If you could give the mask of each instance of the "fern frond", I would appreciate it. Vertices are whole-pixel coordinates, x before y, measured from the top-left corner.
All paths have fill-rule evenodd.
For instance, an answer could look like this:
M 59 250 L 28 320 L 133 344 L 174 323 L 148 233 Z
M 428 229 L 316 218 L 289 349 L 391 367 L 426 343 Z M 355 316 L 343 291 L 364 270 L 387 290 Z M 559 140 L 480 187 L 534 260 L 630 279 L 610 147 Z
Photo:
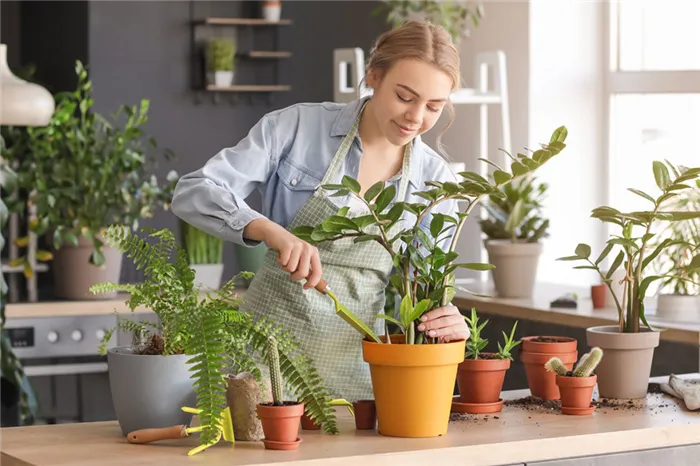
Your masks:
M 105 294 L 115 292 L 125 292 L 129 293 L 133 292 L 136 288 L 134 285 L 130 284 L 104 283 L 100 283 L 90 286 L 89 291 L 93 294 Z

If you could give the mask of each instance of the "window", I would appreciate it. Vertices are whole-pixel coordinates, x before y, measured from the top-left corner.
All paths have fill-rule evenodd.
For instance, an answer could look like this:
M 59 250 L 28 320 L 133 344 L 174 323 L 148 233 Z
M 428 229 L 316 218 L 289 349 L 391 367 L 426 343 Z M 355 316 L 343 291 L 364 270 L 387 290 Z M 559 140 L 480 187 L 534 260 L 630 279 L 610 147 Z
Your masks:
M 700 134 L 700 29 L 696 24 L 700 11 L 700 3 L 696 0 L 681 0 L 661 3 L 644 0 L 610 1 L 608 13 L 609 24 L 609 68 L 606 81 L 607 100 L 609 107 L 607 126 L 609 156 L 607 177 L 608 203 L 622 210 L 629 210 L 650 207 L 647 201 L 627 191 L 629 187 L 640 188 L 656 197 L 658 190 L 655 184 L 652 169 L 652 161 L 666 159 L 675 165 L 700 166 L 700 146 L 695 135 Z

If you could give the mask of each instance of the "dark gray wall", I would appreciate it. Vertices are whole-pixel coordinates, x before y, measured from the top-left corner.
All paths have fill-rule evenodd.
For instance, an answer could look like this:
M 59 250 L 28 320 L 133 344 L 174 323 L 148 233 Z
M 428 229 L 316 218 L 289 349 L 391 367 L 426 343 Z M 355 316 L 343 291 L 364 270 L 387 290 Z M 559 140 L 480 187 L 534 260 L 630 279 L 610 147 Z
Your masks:
M 33 61 L 38 65 L 43 82 L 53 90 L 72 90 L 75 82 L 73 67 L 76 59 L 86 60 L 93 83 L 96 110 L 108 116 L 121 104 L 134 104 L 144 97 L 151 101 L 151 109 L 148 129 L 162 148 L 171 148 L 177 156 L 170 166 L 162 164 L 156 173 L 163 175 L 172 167 L 181 174 L 197 169 L 222 148 L 236 144 L 265 112 L 301 101 L 332 100 L 332 58 L 334 48 L 359 46 L 368 52 L 373 39 L 387 27 L 382 19 L 371 14 L 378 3 L 366 1 L 283 1 L 283 17 L 293 20 L 293 25 L 276 28 L 240 29 L 238 33 L 254 33 L 258 48 L 274 47 L 292 52 L 292 58 L 278 61 L 278 70 L 260 63 L 260 80 L 267 82 L 274 79 L 281 84 L 291 84 L 292 91 L 273 95 L 270 101 L 264 94 L 249 101 L 243 94 L 237 103 L 223 95 L 220 104 L 213 103 L 210 95 L 192 91 L 191 19 L 208 16 L 233 16 L 254 14 L 259 2 L 183 2 L 52 1 L 48 2 L 20 2 L 21 8 L 10 8 L 8 14 L 21 14 L 21 35 L 22 63 Z M 143 223 L 147 226 L 177 228 L 175 217 L 169 211 Z M 237 271 L 231 244 L 225 248 L 226 278 Z M 139 277 L 133 267 L 127 263 L 121 280 L 133 280 Z M 252 63 L 238 61 L 241 75 L 251 70 Z M 219 34 L 232 34 L 232 27 L 209 29 Z M 260 202 L 254 195 L 250 203 L 256 207 Z M 245 34 L 243 45 L 250 36 Z M 7 11 L 3 0 L 2 11 Z

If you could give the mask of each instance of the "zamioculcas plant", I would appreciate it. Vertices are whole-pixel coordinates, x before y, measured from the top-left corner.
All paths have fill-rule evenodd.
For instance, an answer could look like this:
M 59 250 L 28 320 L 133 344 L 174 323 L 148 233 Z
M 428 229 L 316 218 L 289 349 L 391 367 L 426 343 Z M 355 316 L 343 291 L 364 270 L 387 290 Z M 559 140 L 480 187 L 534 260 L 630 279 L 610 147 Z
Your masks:
M 382 314 L 378 316 L 398 324 L 408 344 L 438 343 L 417 330 L 417 322 L 424 313 L 449 303 L 455 295 L 454 272 L 459 268 L 481 271 L 493 269 L 493 265 L 482 263 L 457 263 L 458 254 L 455 250 L 462 229 L 474 207 L 487 196 L 504 197 L 503 186 L 528 175 L 562 151 L 568 132 L 563 126 L 554 130 L 549 142 L 529 156 L 523 154 L 511 155 L 510 173 L 490 160 L 481 159 L 494 168 L 488 180 L 477 173 L 461 172 L 461 182 L 426 182 L 430 189 L 415 194 L 428 203 L 392 202 L 396 194 L 396 187 L 379 182 L 369 188 L 360 196 L 361 186 L 355 179 L 345 176 L 339 185 L 324 185 L 320 188 L 331 191 L 333 196 L 354 196 L 366 206 L 369 214 L 350 218 L 346 206 L 317 226 L 298 226 L 292 233 L 308 242 L 315 244 L 351 237 L 355 242 L 377 241 L 393 259 L 395 269 L 389 280 L 398 292 L 401 303 L 398 317 Z M 456 217 L 434 212 L 435 208 L 446 201 L 461 201 L 466 206 L 463 212 L 457 212 Z M 415 216 L 414 223 L 391 234 L 392 227 L 396 227 L 406 212 Z M 364 336 L 376 342 L 382 341 L 363 324 L 353 326 L 360 329 Z M 343 317 L 349 321 L 357 321 L 357 317 L 343 309 Z M 428 220 L 429 228 L 421 226 Z
M 551 358 L 545 365 L 546 370 L 555 374 L 556 382 L 561 394 L 561 409 L 564 414 L 584 415 L 592 413 L 594 408 L 591 404 L 592 393 L 597 381 L 597 376 L 593 374 L 603 357 L 603 350 L 597 347 L 593 347 L 590 352 L 583 355 L 578 364 L 572 371 L 558 358 Z
M 236 276 L 216 292 L 203 294 L 199 288 L 193 285 L 194 273 L 190 267 L 184 249 L 179 246 L 170 230 L 148 231 L 153 244 L 126 229 L 114 226 L 105 232 L 109 243 L 132 259 L 138 269 L 144 269 L 145 277 L 143 282 L 132 284 L 103 283 L 92 287 L 91 292 L 98 293 L 120 290 L 128 293 L 127 305 L 133 312 L 137 308 L 148 308 L 156 314 L 158 322 L 142 322 L 120 319 L 117 328 L 108 331 L 99 349 L 103 355 L 114 330 L 119 329 L 141 334 L 144 343 L 130 348 L 110 348 L 108 355 L 110 372 L 124 366 L 128 372 L 131 358 L 119 358 L 119 353 L 127 352 L 139 358 L 155 357 L 153 364 L 163 363 L 166 357 L 184 355 L 184 380 L 176 381 L 181 385 L 192 379 L 200 420 L 204 427 L 200 439 L 201 445 L 207 445 L 216 439 L 222 414 L 226 404 L 226 372 L 252 372 L 260 382 L 261 374 L 253 355 L 275 355 L 289 388 L 306 408 L 308 416 L 323 425 L 324 432 L 338 433 L 333 409 L 330 405 L 330 397 L 312 363 L 301 351 L 294 337 L 275 323 L 263 318 L 255 319 L 241 308 L 241 298 L 234 294 Z M 148 395 L 159 397 L 163 394 L 151 386 L 138 387 L 142 380 L 129 373 L 122 377 L 109 377 L 116 382 L 121 379 L 129 380 L 125 404 L 129 409 L 142 405 Z M 179 413 L 181 406 L 177 405 L 171 407 L 173 413 Z M 267 346 L 272 339 L 274 343 L 274 352 Z M 120 415 L 119 407 L 114 404 L 119 419 Z M 151 407 L 142 406 L 142 411 L 148 411 Z M 175 382 L 165 379 L 165 385 Z M 113 396 L 121 396 L 113 390 Z M 177 376 L 171 371 L 168 376 Z

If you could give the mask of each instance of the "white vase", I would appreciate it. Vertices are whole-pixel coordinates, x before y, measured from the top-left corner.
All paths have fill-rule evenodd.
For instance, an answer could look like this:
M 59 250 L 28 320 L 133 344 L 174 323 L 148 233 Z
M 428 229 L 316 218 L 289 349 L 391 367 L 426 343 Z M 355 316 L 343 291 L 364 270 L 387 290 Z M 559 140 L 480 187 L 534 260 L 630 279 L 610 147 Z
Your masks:
M 696 295 L 670 294 L 659 294 L 657 302 L 656 316 L 663 319 L 679 321 L 696 321 L 700 320 L 700 297 Z
M 218 87 L 227 87 L 232 85 L 234 75 L 234 71 L 216 71 L 208 73 L 208 79 L 210 83 Z
M 281 16 L 281 5 L 263 5 L 263 15 L 264 19 L 268 21 L 272 21 L 276 22 L 280 20 Z

